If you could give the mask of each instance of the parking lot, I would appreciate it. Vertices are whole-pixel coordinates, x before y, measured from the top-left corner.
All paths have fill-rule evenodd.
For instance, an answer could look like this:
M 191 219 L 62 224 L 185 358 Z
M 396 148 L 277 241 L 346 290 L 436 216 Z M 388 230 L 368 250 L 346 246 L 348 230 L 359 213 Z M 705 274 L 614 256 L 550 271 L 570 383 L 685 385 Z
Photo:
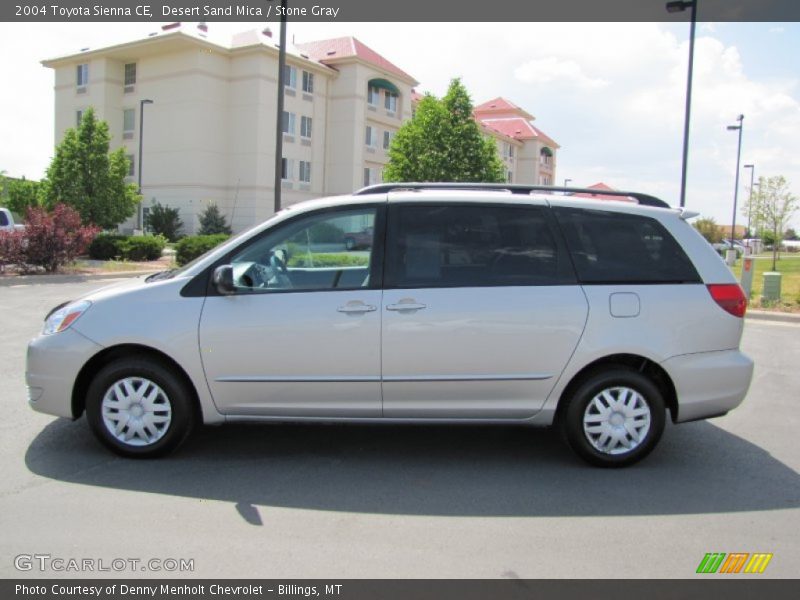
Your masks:
M 203 428 L 173 456 L 157 461 L 130 461 L 110 455 L 92 438 L 84 418 L 73 423 L 32 412 L 27 406 L 24 379 L 25 344 L 38 332 L 47 309 L 108 282 L 27 278 L 16 285 L 0 284 L 0 380 L 2 387 L 0 522 L 0 573 L 1 577 L 130 576 L 132 571 L 93 573 L 15 570 L 14 557 L 23 554 L 46 554 L 67 559 L 194 559 L 194 570 L 169 576 L 300 578 L 432 578 L 691 577 L 706 552 L 767 552 L 775 555 L 762 577 L 796 577 L 800 550 L 800 447 L 798 443 L 800 384 L 800 325 L 747 320 L 742 348 L 757 361 L 750 394 L 739 409 L 720 419 L 667 427 L 660 446 L 645 462 L 624 470 L 598 470 L 582 464 L 553 431 L 505 427 L 409 427 L 280 425 Z

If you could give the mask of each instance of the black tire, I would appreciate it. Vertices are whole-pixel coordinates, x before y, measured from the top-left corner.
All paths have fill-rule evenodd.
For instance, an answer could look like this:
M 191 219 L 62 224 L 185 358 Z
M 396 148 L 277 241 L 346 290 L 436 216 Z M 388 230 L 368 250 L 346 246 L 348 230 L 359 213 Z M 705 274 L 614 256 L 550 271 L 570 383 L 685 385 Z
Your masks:
M 190 433 L 195 423 L 195 412 L 192 392 L 183 378 L 174 374 L 157 360 L 142 355 L 116 359 L 101 369 L 94 378 L 88 389 L 86 400 L 87 420 L 94 434 L 101 443 L 117 454 L 132 458 L 153 458 L 165 455 L 178 447 Z M 114 385 L 126 379 L 136 393 L 147 380 L 143 393 L 155 396 L 157 404 L 149 404 L 157 407 L 152 410 L 153 417 L 163 422 L 148 425 L 149 429 L 140 428 L 152 441 L 142 440 L 136 432 L 130 442 L 118 439 L 110 429 L 108 425 L 119 411 L 113 408 L 107 408 L 108 420 L 103 414 L 103 401 L 107 393 L 111 394 Z M 135 416 L 116 420 L 117 424 L 122 421 L 133 422 L 139 416 Z M 126 436 L 130 425 L 124 425 L 119 435 Z M 170 419 L 163 424 L 166 414 Z M 109 396 L 112 403 L 115 397 Z
M 355 240 L 349 237 L 345 239 L 345 246 L 348 251 L 355 249 L 356 245 Z
M 666 413 L 665 402 L 659 389 L 646 375 L 622 366 L 613 367 L 593 373 L 578 385 L 571 397 L 563 400 L 567 402 L 560 414 L 560 427 L 570 447 L 583 459 L 593 465 L 601 467 L 624 467 L 640 461 L 654 449 L 663 433 Z M 624 416 L 614 418 L 624 420 L 621 424 L 605 423 L 605 418 L 599 411 L 599 406 L 606 406 L 614 413 L 612 408 L 606 397 L 611 397 L 615 402 L 625 398 L 631 404 L 624 408 L 633 416 L 631 420 L 625 420 Z M 632 445 L 638 440 L 626 430 L 626 424 L 631 425 L 637 435 L 645 431 L 632 449 L 627 450 L 625 444 Z M 649 411 L 649 427 L 643 426 L 647 419 L 640 414 L 645 405 Z M 605 428 L 614 427 L 614 435 L 604 438 L 607 433 Z M 585 431 L 584 420 L 588 413 L 589 419 L 587 426 L 593 431 Z M 625 389 L 635 392 L 638 396 L 624 392 Z M 605 389 L 607 396 L 599 397 Z M 598 402 L 589 407 L 598 396 Z M 614 436 L 619 436 L 618 442 Z M 607 448 L 602 450 L 598 446 Z

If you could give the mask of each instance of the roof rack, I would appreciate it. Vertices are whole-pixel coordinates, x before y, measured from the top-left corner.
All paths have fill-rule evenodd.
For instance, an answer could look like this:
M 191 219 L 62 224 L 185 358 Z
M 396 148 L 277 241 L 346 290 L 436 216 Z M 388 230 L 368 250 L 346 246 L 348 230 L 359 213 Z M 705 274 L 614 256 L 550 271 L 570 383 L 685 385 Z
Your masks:
M 651 195 L 635 192 L 587 188 L 580 188 L 544 185 L 511 184 L 503 183 L 419 182 L 408 183 L 402 182 L 400 183 L 385 183 L 368 186 L 356 191 L 353 195 L 381 194 L 395 191 L 436 190 L 468 190 L 505 191 L 515 194 L 529 194 L 533 192 L 562 192 L 568 194 L 585 194 L 593 196 L 618 196 L 622 198 L 634 198 L 640 205 L 664 208 L 672 208 L 666 202 Z

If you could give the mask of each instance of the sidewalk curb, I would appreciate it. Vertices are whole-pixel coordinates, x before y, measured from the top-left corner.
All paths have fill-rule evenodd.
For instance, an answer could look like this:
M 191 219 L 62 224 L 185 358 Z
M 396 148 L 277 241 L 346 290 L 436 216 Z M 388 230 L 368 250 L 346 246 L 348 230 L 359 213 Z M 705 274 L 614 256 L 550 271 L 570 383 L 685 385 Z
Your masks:
M 794 313 L 788 313 L 773 311 L 751 310 L 748 309 L 745 315 L 747 319 L 780 322 L 791 323 L 800 325 L 800 314 Z
M 38 275 L 25 275 L 5 277 L 0 278 L 0 287 L 5 287 L 21 285 L 29 285 L 55 283 L 75 283 L 96 280 L 100 281 L 108 279 L 130 278 L 140 276 L 147 276 L 164 270 L 159 270 L 133 271 L 126 271 L 92 274 L 87 273 Z

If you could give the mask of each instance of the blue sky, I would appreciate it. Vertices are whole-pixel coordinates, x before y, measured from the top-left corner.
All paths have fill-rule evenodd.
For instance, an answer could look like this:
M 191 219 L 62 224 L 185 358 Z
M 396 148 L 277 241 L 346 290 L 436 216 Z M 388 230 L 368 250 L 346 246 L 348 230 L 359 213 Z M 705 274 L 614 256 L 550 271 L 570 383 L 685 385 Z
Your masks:
M 452 77 L 461 77 L 477 103 L 501 95 L 535 115 L 535 124 L 562 145 L 558 158 L 557 179 L 571 178 L 573 185 L 588 185 L 601 181 L 620 189 L 635 189 L 659 196 L 673 204 L 678 203 L 689 24 L 683 23 L 528 23 L 506 24 L 484 23 L 311 23 L 290 25 L 289 33 L 299 41 L 353 34 L 421 81 L 418 89 L 441 94 Z M 697 39 L 687 205 L 723 224 L 731 223 L 737 136 L 724 128 L 745 113 L 741 164 L 756 163 L 756 176 L 782 174 L 790 180 L 794 193 L 800 196 L 800 25 L 796 23 L 699 23 Z M 53 74 L 38 63 L 42 59 L 139 37 L 158 28 L 156 24 L 0 24 L 0 29 L 1 74 L 6 86 L 14 81 L 14 92 L 0 95 L 0 134 L 5 143 L 0 146 L 0 169 L 14 176 L 41 177 L 53 152 Z M 231 33 L 253 28 L 253 23 L 209 23 L 211 36 L 226 40 Z M 738 198 L 745 196 L 750 173 L 743 171 Z

